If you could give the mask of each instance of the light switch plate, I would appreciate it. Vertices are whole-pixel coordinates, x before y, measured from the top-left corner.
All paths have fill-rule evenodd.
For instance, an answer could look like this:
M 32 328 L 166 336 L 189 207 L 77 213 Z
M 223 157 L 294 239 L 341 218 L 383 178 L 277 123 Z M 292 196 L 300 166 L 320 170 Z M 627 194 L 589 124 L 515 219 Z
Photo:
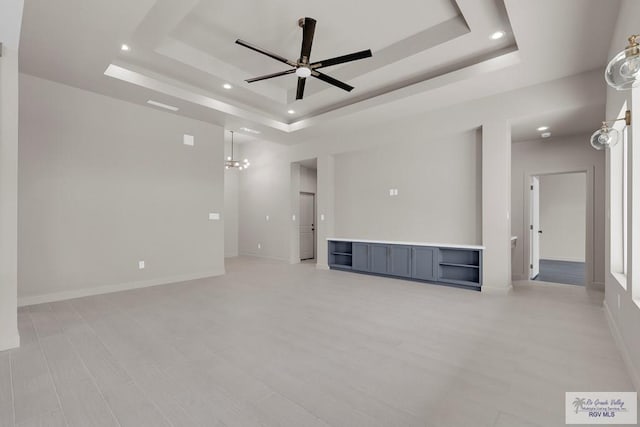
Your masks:
M 220 214 L 218 213 L 209 213 L 209 220 L 219 220 L 220 218 Z
M 266 215 L 266 221 L 269 221 L 270 220 L 270 216 L 268 215 Z
M 145 267 L 145 261 L 139 261 L 138 264 L 138 268 L 140 269 L 144 269 Z
M 394 195 L 394 189 L 390 189 L 389 191 L 389 195 L 392 196 Z
M 184 133 L 183 144 L 189 146 L 194 146 L 195 144 L 195 140 L 193 135 L 185 134 Z
M 258 243 L 257 246 L 258 249 L 261 249 L 261 243 Z
M 296 216 L 294 213 L 292 216 L 292 221 L 295 221 L 296 220 Z
M 325 220 L 325 215 L 323 214 L 320 215 L 320 220 L 323 221 Z

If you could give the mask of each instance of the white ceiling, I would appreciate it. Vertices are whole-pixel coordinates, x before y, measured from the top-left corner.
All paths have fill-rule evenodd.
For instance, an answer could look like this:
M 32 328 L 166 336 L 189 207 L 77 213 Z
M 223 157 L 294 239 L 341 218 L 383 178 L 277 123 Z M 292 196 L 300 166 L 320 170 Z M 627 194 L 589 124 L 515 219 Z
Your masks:
M 552 141 L 557 138 L 581 134 L 588 135 L 594 132 L 599 128 L 605 113 L 605 103 L 598 104 L 585 105 L 578 108 L 562 109 L 552 109 L 528 117 L 520 118 L 512 122 L 512 141 L 517 143 L 541 139 L 542 131 L 536 130 L 541 127 L 548 127 L 547 132 L 551 132 L 551 137 L 545 140 Z
M 619 5 L 618 0 L 400 0 L 393 2 L 271 0 L 246 0 L 241 2 L 228 0 L 109 0 L 25 0 L 20 59 L 20 71 L 145 105 L 148 98 L 179 107 L 179 114 L 216 123 L 242 134 L 241 126 L 260 131 L 260 138 L 291 144 L 331 132 L 337 119 L 350 118 L 350 126 L 366 126 L 378 120 L 382 108 L 386 121 L 401 117 L 408 112 L 427 111 L 603 67 Z M 243 79 L 286 69 L 285 65 L 235 44 L 237 37 L 294 60 L 299 56 L 301 32 L 296 19 L 307 15 L 317 20 L 311 61 L 371 48 L 374 57 L 326 69 L 327 73 L 356 87 L 350 94 L 311 78 L 302 101 L 295 101 L 295 75 L 249 84 Z M 570 126 L 561 121 L 553 126 L 558 135 L 576 131 L 573 120 Z M 529 138 L 527 123 L 514 124 L 514 135 Z M 494 42 L 488 36 L 498 29 L 507 32 L 505 37 Z M 585 106 L 591 119 L 597 115 L 594 106 Z M 122 42 L 132 46 L 129 52 L 119 51 Z M 223 82 L 234 85 L 231 90 L 222 89 Z M 550 120 L 544 116 L 531 121 Z

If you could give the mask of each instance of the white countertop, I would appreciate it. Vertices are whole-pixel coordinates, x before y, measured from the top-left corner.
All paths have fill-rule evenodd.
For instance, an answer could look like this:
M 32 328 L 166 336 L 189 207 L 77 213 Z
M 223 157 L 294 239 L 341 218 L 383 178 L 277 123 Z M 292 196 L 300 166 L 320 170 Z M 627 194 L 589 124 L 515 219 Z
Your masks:
M 327 241 L 339 241 L 354 242 L 369 243 L 388 244 L 392 244 L 414 246 L 422 246 L 435 247 L 452 248 L 471 249 L 482 250 L 486 248 L 484 246 L 476 245 L 467 245 L 457 244 L 443 243 L 421 242 L 392 241 L 376 240 L 357 239 L 341 238 L 327 238 Z

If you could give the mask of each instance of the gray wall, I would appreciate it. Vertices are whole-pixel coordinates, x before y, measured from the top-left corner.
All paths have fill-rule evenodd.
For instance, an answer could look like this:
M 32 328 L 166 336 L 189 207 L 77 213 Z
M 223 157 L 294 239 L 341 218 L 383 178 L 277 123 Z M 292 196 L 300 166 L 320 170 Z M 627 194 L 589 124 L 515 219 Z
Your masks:
M 604 246 L 598 243 L 604 241 L 605 212 L 604 208 L 605 198 L 605 156 L 603 152 L 592 149 L 588 142 L 590 134 L 577 136 L 553 138 L 549 140 L 537 140 L 512 144 L 512 180 L 511 184 L 512 224 L 512 235 L 518 237 L 516 248 L 512 252 L 512 273 L 515 279 L 524 279 L 528 276 L 529 256 L 529 188 L 531 175 L 539 175 L 586 171 L 588 180 L 586 193 L 587 203 L 591 200 L 593 210 L 587 213 L 586 232 L 587 261 L 593 264 L 587 274 L 588 285 L 602 289 L 604 281 Z
M 324 222 L 319 219 L 318 232 L 319 244 L 324 239 L 321 230 L 330 224 L 330 236 L 344 237 L 476 244 L 481 243 L 481 140 L 478 130 L 454 134 L 435 141 L 426 140 L 419 134 L 404 134 L 394 143 L 336 155 L 330 179 L 335 180 L 335 185 L 320 186 L 320 163 L 317 171 L 318 214 L 327 214 Z M 243 144 L 244 156 L 251 160 L 252 167 L 240 175 L 240 253 L 297 262 L 298 224 L 291 219 L 298 209 L 297 194 L 304 188 L 307 174 L 303 167 L 291 164 L 288 147 L 263 141 Z M 323 209 L 319 201 L 330 196 L 335 211 Z M 398 188 L 399 196 L 389 197 L 389 188 Z
M 223 213 L 223 133 L 220 127 L 107 97 L 26 75 L 20 75 L 19 227 L 19 298 L 25 303 L 224 274 L 224 222 L 208 220 L 209 212 Z M 182 143 L 184 132 L 195 136 L 195 147 L 189 147 Z M 138 260 L 147 262 L 144 270 L 138 270 Z
M 233 257 L 238 256 L 239 252 L 238 245 L 239 221 L 239 200 L 238 196 L 239 188 L 239 174 L 243 172 L 235 169 L 224 170 L 224 210 L 225 238 L 225 257 Z M 225 158 L 231 155 L 231 142 L 229 132 L 225 132 Z M 240 150 L 238 145 L 234 144 L 235 158 L 241 158 Z
M 5 1 L 0 6 L 0 41 L 4 42 L 0 64 L 0 351 L 19 346 L 17 322 L 17 250 L 18 238 L 17 234 L 18 214 L 18 138 L 19 133 L 18 118 L 19 93 L 18 88 L 18 45 L 23 1 Z
M 400 135 L 393 143 L 369 149 L 335 155 L 335 232 L 338 237 L 352 238 L 418 241 L 469 244 L 481 244 L 481 139 L 478 131 L 470 131 L 435 140 L 430 140 L 417 136 Z M 398 189 L 398 196 L 390 196 L 389 189 Z
M 315 194 L 317 191 L 317 173 L 316 169 L 312 169 L 304 166 L 300 166 L 300 186 L 299 191 L 302 192 L 311 193 Z
M 287 147 L 265 141 L 254 141 L 243 144 L 242 149 L 243 156 L 249 159 L 251 163 L 250 168 L 240 173 L 239 210 L 239 252 L 243 255 L 252 255 L 287 261 L 290 256 L 290 228 L 293 224 L 292 217 L 290 194 L 291 190 L 291 165 L 289 161 Z
M 586 230 L 586 173 L 572 173 L 570 174 L 557 174 L 540 176 L 540 226 L 543 232 L 540 236 L 540 258 L 552 260 L 585 262 Z

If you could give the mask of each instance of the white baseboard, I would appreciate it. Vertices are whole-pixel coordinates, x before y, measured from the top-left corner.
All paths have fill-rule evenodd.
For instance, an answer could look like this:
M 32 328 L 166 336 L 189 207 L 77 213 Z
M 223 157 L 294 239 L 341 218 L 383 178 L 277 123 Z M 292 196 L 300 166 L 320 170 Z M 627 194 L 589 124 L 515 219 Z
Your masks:
M 481 292 L 490 295 L 506 295 L 510 293 L 513 289 L 513 287 L 511 283 L 509 283 L 508 286 L 504 287 L 495 287 L 487 286 L 483 285 L 481 288 Z
M 242 252 L 241 251 L 240 256 L 247 256 L 266 259 L 290 263 L 290 259 L 288 257 L 286 258 L 277 257 L 273 256 L 269 256 L 258 253 L 248 252 Z
M 605 289 L 605 283 L 603 282 L 591 282 L 591 284 L 587 287 L 590 289 L 601 291 L 604 291 Z
M 3 351 L 19 347 L 20 345 L 20 337 L 18 331 L 16 331 L 1 339 L 0 342 L 0 351 Z
M 551 257 L 541 257 L 540 260 L 557 261 L 573 262 L 577 262 L 584 263 L 585 261 L 584 259 L 574 258 Z
M 639 367 L 634 366 L 633 361 L 612 314 L 605 300 L 603 304 L 606 319 L 615 342 L 621 354 L 630 376 L 632 382 L 636 391 L 640 391 L 640 372 L 638 371 Z
M 148 280 L 101 286 L 92 288 L 88 288 L 30 296 L 18 297 L 18 306 L 20 307 L 84 297 L 149 287 L 181 282 L 223 275 L 225 273 L 224 269 L 221 271 L 200 273 L 196 274 L 189 274 Z

